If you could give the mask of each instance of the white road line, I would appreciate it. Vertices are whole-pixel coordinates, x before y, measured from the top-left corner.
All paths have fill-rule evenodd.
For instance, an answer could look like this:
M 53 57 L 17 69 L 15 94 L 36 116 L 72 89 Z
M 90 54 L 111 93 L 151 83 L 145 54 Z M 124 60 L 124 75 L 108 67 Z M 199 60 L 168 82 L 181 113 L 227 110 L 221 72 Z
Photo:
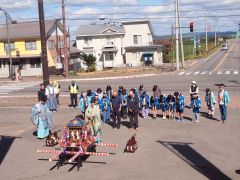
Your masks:
M 238 74 L 238 71 L 234 70 L 234 74 Z
M 226 71 L 225 74 L 228 75 L 230 74 L 230 71 Z
M 197 71 L 193 74 L 196 75 L 200 73 L 200 71 Z
M 184 75 L 188 75 L 192 74 L 192 72 L 188 72 Z
M 209 71 L 205 71 L 200 74 L 203 75 L 207 73 Z
M 210 71 L 209 74 L 210 75 L 214 72 L 212 71 Z
M 186 72 L 182 72 L 177 75 L 182 75 Z
M 218 71 L 217 74 L 222 74 L 222 71 Z

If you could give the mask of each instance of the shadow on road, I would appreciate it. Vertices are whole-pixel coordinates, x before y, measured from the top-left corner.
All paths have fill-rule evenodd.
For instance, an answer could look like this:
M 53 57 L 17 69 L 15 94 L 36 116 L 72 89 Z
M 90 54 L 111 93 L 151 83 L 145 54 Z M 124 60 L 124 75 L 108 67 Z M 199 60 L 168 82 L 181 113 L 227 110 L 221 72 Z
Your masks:
M 6 136 L 0 135 L 0 166 L 6 156 L 11 147 L 11 146 L 13 143 L 16 137 L 17 138 L 21 138 L 19 137 Z
M 184 161 L 193 168 L 209 179 L 215 179 L 228 180 L 232 179 L 230 178 L 222 172 L 215 166 L 209 161 L 205 158 L 199 153 L 190 146 L 192 143 L 173 142 L 161 141 L 156 141 L 161 144 L 178 157 Z
M 220 121 L 218 119 L 213 117 L 214 118 L 211 118 L 209 117 L 207 112 L 200 112 L 200 114 L 201 116 L 206 118 L 207 119 L 216 121 Z

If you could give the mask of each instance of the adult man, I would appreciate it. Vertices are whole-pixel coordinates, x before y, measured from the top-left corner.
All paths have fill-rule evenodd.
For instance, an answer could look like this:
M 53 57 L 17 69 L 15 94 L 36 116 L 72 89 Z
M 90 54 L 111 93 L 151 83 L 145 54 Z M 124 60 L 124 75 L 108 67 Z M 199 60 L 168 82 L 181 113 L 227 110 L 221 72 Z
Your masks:
M 56 92 L 56 100 L 58 105 L 60 105 L 59 96 L 60 90 L 61 88 L 59 83 L 55 80 L 54 83 L 55 88 Z
M 227 106 L 230 101 L 230 97 L 228 92 L 224 89 L 225 85 L 223 84 L 219 84 L 218 100 L 220 113 L 221 113 L 221 119 L 220 123 L 222 120 L 222 123 L 226 123 L 227 117 Z
M 117 127 L 117 129 L 119 129 L 121 124 L 121 112 L 122 102 L 120 96 L 119 97 L 117 92 L 113 92 L 113 95 L 111 101 L 112 119 L 113 117 L 113 128 Z
M 69 85 L 70 97 L 71 101 L 70 108 L 76 108 L 77 106 L 77 95 L 79 88 L 77 84 L 76 85 L 75 81 L 72 81 L 71 85 Z
M 139 100 L 138 96 L 134 93 L 134 89 L 130 89 L 132 90 L 129 93 L 128 102 L 127 100 L 128 105 L 128 109 L 130 120 L 130 126 L 131 126 L 130 130 L 134 130 L 134 129 L 138 130 L 138 122 L 139 106 Z
M 199 89 L 196 83 L 196 81 L 192 81 L 189 92 L 190 92 L 190 100 L 192 101 L 193 100 L 195 95 L 198 95 L 199 91 Z
M 46 102 L 47 98 L 46 99 L 45 88 L 44 84 L 40 84 L 40 90 L 38 92 L 38 101 L 41 101 Z
M 55 112 L 57 111 L 57 107 L 56 94 L 56 89 L 53 82 L 46 87 L 46 91 L 45 91 L 48 102 L 47 103 L 48 107 L 50 111 Z

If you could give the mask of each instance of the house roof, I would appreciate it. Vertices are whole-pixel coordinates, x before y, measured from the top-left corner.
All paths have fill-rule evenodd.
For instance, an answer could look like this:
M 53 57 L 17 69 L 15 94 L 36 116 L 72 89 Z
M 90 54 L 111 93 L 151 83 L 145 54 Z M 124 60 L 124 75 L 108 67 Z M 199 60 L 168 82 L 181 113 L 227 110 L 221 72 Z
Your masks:
M 106 34 L 124 34 L 125 32 L 124 28 L 123 27 L 119 25 L 105 24 L 92 24 L 90 25 L 81 25 L 77 30 L 75 33 L 76 36 L 96 36 Z
M 26 22 L 22 22 L 15 24 L 9 24 L 9 38 L 11 39 L 30 38 L 40 38 L 40 28 L 39 21 L 30 21 Z M 45 21 L 45 26 L 46 34 L 48 34 L 54 26 L 56 22 L 56 20 L 48 20 L 50 21 Z M 6 26 L 6 25 L 0 27 L 0 39 L 3 40 L 7 39 Z M 59 22 L 57 26 L 61 27 L 60 24 Z
M 150 20 L 132 20 L 130 21 L 123 21 L 121 22 L 123 26 L 126 25 L 142 24 L 148 24 L 149 27 L 151 32 L 152 36 L 155 36 L 152 24 Z

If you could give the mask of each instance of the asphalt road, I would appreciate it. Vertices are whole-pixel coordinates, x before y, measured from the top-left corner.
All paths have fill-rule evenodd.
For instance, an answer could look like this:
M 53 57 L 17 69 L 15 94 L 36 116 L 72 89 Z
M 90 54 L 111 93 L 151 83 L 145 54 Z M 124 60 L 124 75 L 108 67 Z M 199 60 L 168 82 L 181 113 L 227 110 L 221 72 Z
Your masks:
M 90 157 L 83 165 L 79 172 L 75 169 L 71 169 L 72 165 L 66 165 L 58 170 L 52 168 L 56 162 L 48 162 L 49 155 L 39 154 L 36 153 L 37 149 L 44 149 L 44 140 L 37 140 L 33 133 L 35 128 L 30 121 L 30 108 L 34 101 L 38 82 L 30 82 L 21 86 L 23 88 L 16 92 L 11 92 L 7 91 L 3 92 L 0 98 L 0 145 L 1 149 L 0 154 L 0 179 L 117 179 L 235 179 L 239 179 L 240 177 L 235 171 L 240 168 L 240 133 L 239 129 L 240 125 L 239 117 L 240 101 L 240 74 L 235 72 L 240 71 L 240 40 L 229 41 L 229 50 L 226 52 L 218 51 L 206 59 L 199 61 L 194 65 L 188 69 L 173 73 L 169 73 L 147 77 L 123 79 L 78 81 L 79 86 L 81 90 L 86 90 L 90 88 L 94 90 L 98 87 L 105 88 L 108 83 L 115 89 L 121 84 L 128 89 L 144 84 L 147 91 L 151 91 L 153 84 L 157 84 L 165 94 L 176 91 L 182 92 L 186 97 L 186 104 L 189 104 L 188 92 L 191 81 L 196 80 L 200 88 L 200 94 L 203 100 L 204 91 L 207 87 L 211 88 L 216 94 L 218 89 L 215 83 L 225 83 L 232 99 L 228 109 L 228 124 L 222 124 L 215 120 L 209 120 L 203 115 L 207 110 L 205 105 L 203 105 L 201 117 L 201 122 L 198 124 L 192 122 L 192 112 L 187 108 L 185 112 L 185 121 L 181 123 L 169 120 L 161 120 L 161 118 L 154 120 L 150 118 L 146 119 L 140 119 L 140 131 L 136 132 L 139 145 L 139 149 L 133 154 L 122 153 L 128 138 L 135 133 L 129 131 L 127 127 L 128 121 L 124 122 L 120 130 L 113 130 L 109 125 L 103 124 L 103 140 L 107 143 L 118 143 L 120 148 L 116 149 L 97 148 L 98 152 L 112 152 L 113 155 L 106 157 Z M 71 119 L 79 113 L 78 110 L 66 108 L 69 103 L 67 89 L 69 82 L 61 82 L 62 89 L 61 106 L 58 112 L 53 114 L 54 126 L 54 130 L 59 130 Z M 216 119 L 220 117 L 217 106 L 216 108 Z M 22 98 L 11 98 L 14 96 L 22 96 Z M 0 82 L 0 86 L 5 85 Z M 4 99 L 3 96 L 9 96 Z

